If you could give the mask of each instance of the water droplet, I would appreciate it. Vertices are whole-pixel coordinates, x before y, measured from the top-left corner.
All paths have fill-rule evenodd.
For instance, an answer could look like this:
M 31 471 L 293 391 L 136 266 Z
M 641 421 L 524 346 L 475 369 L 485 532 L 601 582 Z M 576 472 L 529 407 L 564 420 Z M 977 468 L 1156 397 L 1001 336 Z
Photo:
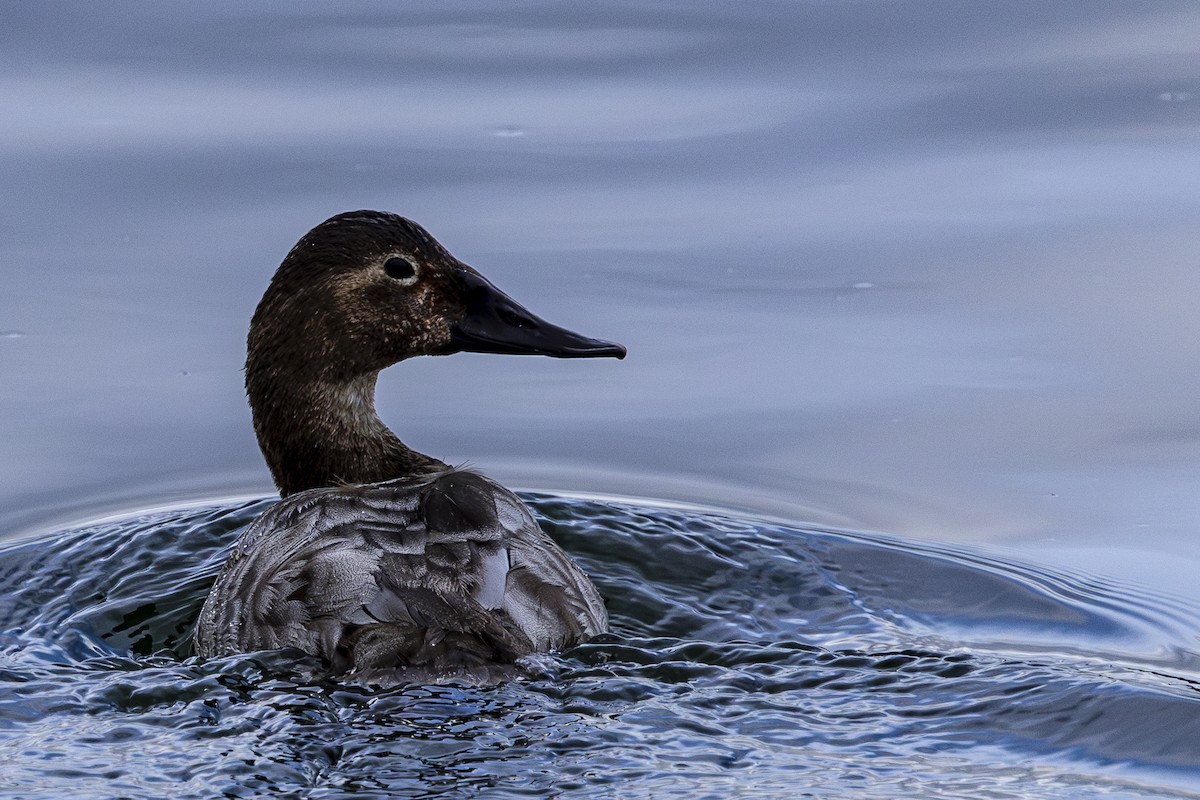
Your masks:
M 4 330 L 0 332 L 0 339 L 17 339 L 26 338 L 28 334 L 22 331 L 14 330 Z
M 493 130 L 493 136 L 501 138 L 513 138 L 520 137 L 525 135 L 525 131 L 521 128 L 514 126 L 505 126 Z
M 1194 94 L 1186 91 L 1165 91 L 1156 96 L 1158 100 L 1165 102 L 1184 102 L 1193 99 Z
M 871 282 L 860 282 L 853 284 L 851 288 L 858 290 L 862 290 L 875 288 L 875 284 Z

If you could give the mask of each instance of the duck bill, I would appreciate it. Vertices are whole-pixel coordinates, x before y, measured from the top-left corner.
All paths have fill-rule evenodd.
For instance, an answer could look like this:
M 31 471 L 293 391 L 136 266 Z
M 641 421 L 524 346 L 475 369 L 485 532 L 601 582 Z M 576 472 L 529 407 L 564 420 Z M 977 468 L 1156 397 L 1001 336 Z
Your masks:
M 626 350 L 622 345 L 587 337 L 542 320 L 505 294 L 477 273 L 461 270 L 457 273 L 465 285 L 464 297 L 466 312 L 463 318 L 451 327 L 452 348 L 457 352 L 530 355 L 541 355 L 562 358 L 626 357 Z

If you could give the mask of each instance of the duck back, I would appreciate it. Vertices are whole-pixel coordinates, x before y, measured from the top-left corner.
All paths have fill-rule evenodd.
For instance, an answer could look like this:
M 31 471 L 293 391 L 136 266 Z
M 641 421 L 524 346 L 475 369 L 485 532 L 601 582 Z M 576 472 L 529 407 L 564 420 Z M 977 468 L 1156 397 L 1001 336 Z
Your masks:
M 567 647 L 608 629 L 604 603 L 587 577 L 540 528 L 523 502 L 507 489 L 476 472 L 451 469 L 430 475 L 365 485 L 314 489 L 291 495 L 263 514 L 236 544 L 201 613 L 195 637 L 196 652 L 203 658 L 290 646 L 325 659 L 332 671 L 362 682 L 387 684 L 444 679 L 490 681 L 511 676 L 514 661 L 532 653 Z

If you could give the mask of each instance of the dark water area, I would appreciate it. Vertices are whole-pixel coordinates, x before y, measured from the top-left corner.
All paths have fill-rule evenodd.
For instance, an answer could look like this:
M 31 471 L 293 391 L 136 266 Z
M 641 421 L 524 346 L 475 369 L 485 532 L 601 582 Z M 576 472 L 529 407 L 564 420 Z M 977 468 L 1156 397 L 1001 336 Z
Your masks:
M 496 687 L 422 686 L 369 690 L 311 676 L 318 665 L 269 652 L 202 662 L 190 656 L 189 631 L 228 548 L 268 501 L 164 511 L 72 530 L 7 548 L 0 583 L 5 630 L 0 641 L 0 751 L 8 797 L 57 798 L 77 793 L 108 797 L 724 797 L 843 796 L 884 797 L 1194 797 L 1200 790 L 1200 659 L 1175 644 L 1200 622 L 1200 607 L 1092 578 L 1000 561 L 967 549 L 917 546 L 884 537 L 798 528 L 692 509 L 530 494 L 527 498 L 545 528 L 594 576 L 609 605 L 614 633 L 537 664 L 530 679 Z
M 0 11 L 0 496 L 0 787 L 14 796 L 550 796 L 1200 797 L 1198 678 L 1200 481 L 1200 9 L 1193 2 L 964 2 L 867 0 L 729 3 L 213 3 L 192 7 L 121 1 L 95 5 L 8 3 Z M 407 362 L 382 374 L 379 412 L 412 447 L 538 494 L 534 510 L 590 571 L 612 604 L 614 636 L 546 661 L 541 678 L 497 688 L 414 687 L 374 692 L 317 681 L 276 654 L 199 664 L 189 656 L 188 630 L 224 551 L 258 509 L 272 488 L 252 435 L 240 374 L 247 322 L 274 268 L 302 232 L 334 213 L 363 207 L 408 215 L 536 314 L 630 348 L 623 363 L 464 355 Z

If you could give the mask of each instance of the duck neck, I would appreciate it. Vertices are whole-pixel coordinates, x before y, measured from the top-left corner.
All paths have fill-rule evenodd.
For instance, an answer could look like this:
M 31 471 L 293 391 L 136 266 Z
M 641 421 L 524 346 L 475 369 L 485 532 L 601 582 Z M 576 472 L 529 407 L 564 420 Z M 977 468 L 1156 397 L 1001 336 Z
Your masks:
M 317 487 L 372 483 L 421 474 L 447 467 L 444 463 L 408 448 L 382 421 L 375 410 L 374 397 L 378 373 L 371 373 L 340 381 L 314 376 L 294 381 L 258 381 L 248 371 L 247 388 L 258 442 L 282 496 Z

